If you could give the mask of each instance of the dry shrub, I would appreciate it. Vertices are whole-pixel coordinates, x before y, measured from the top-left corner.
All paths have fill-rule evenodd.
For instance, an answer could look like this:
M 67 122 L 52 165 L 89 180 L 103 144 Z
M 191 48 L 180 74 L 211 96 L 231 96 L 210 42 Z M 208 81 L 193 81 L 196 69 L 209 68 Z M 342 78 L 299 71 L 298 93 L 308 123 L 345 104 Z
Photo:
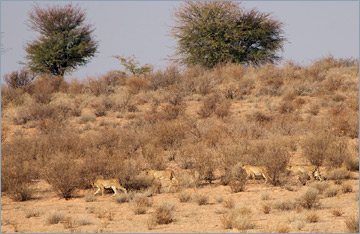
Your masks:
M 200 186 L 200 177 L 198 173 L 194 173 L 193 175 L 189 174 L 184 174 L 178 177 L 177 178 L 179 182 L 179 186 L 185 188 L 191 188 Z
M 344 163 L 346 167 L 349 171 L 359 171 L 359 157 L 357 156 L 353 156 L 350 155 L 346 158 L 345 159 Z
M 269 214 L 272 208 L 272 205 L 269 203 L 262 203 L 261 206 L 261 211 L 265 214 Z
M 145 78 L 148 82 L 147 87 L 148 85 L 148 88 L 155 91 L 161 88 L 165 88 L 170 86 L 179 84 L 181 81 L 181 77 L 182 79 L 179 69 L 175 66 L 173 65 L 168 67 L 163 71 L 159 71 L 151 73 L 144 74 Z
M 194 195 L 193 198 L 193 199 L 199 206 L 208 204 L 209 198 L 210 197 L 206 194 L 202 194 L 198 193 Z
M 319 194 L 318 190 L 317 190 L 313 188 L 309 188 L 297 199 L 300 206 L 307 209 L 316 208 L 320 206 L 318 194 Z
M 258 72 L 256 73 L 258 81 L 259 81 L 260 85 L 258 92 L 257 90 L 258 95 L 263 95 L 278 96 L 282 94 L 282 90 L 281 89 L 283 84 L 284 84 L 282 71 L 274 65 L 268 64 L 267 64 Z
M 280 201 L 279 201 L 274 204 L 274 208 L 277 209 L 285 211 L 291 210 L 295 209 L 296 205 L 296 203 L 289 200 L 282 200 Z
M 203 98 L 202 105 L 199 111 L 197 112 L 201 118 L 205 118 L 210 117 L 214 112 L 217 117 L 222 118 L 229 116 L 231 103 L 230 101 L 225 99 L 223 96 L 218 93 L 214 93 L 209 96 L 204 99 Z
M 191 199 L 191 194 L 188 192 L 185 191 L 181 192 L 179 195 L 178 193 L 178 198 L 180 202 L 184 203 L 185 202 L 189 202 Z
M 287 224 L 282 223 L 278 225 L 277 224 L 276 231 L 278 233 L 288 233 L 292 230 L 291 229 Z
M 56 224 L 63 221 L 65 217 L 64 218 L 64 214 L 58 211 L 53 211 L 47 218 L 47 223 L 50 224 Z
M 68 83 L 68 89 L 67 91 L 69 94 L 76 95 L 84 93 L 85 89 L 85 85 L 84 82 L 81 82 L 77 79 L 76 78 L 72 78 Z
M 28 218 L 35 217 L 39 217 L 40 215 L 40 211 L 32 209 L 30 211 L 29 209 L 26 213 L 26 216 L 24 217 Z
M 49 184 L 57 191 L 59 195 L 67 200 L 68 199 L 73 197 L 75 190 L 79 188 L 81 183 L 80 170 L 79 164 L 72 158 L 72 155 L 66 155 L 59 154 L 57 155 L 53 155 L 51 160 L 48 162 L 43 171 L 43 175 Z
M 233 199 L 231 198 L 229 198 L 225 200 L 224 199 L 223 203 L 222 203 L 225 208 L 232 209 L 235 207 L 235 203 Z
M 23 105 L 25 101 L 25 92 L 21 89 L 13 89 L 6 87 L 3 83 L 1 86 L 1 106 L 2 110 L 5 110 L 5 106 L 6 107 L 10 104 L 17 106 Z
M 319 114 L 318 113 L 320 112 L 320 105 L 316 103 L 311 103 L 309 106 L 308 112 L 315 116 Z
M 60 90 L 61 89 L 63 84 L 65 84 L 64 79 L 63 77 L 57 76 L 51 76 L 43 75 L 35 80 L 31 85 L 28 90 L 28 91 L 32 96 L 36 102 L 43 104 L 48 104 L 51 100 L 52 94 Z
M 242 167 L 240 163 L 238 163 L 232 168 L 231 173 L 231 178 L 230 187 L 232 191 L 236 193 L 245 191 L 245 187 L 247 180 L 247 173 L 245 169 L 243 168 Z
M 335 208 L 331 210 L 331 214 L 337 217 L 338 217 L 342 216 L 345 212 L 340 208 Z
M 346 184 L 342 184 L 341 189 L 342 192 L 345 193 L 349 193 L 353 191 L 352 185 L 349 183 L 344 183 Z
M 129 202 L 131 200 L 131 196 L 128 194 L 122 193 L 118 195 L 117 195 L 115 199 L 116 199 L 116 202 L 120 204 L 123 203 Z
M 343 168 L 337 168 L 328 172 L 328 179 L 333 180 L 335 180 L 336 185 L 337 184 L 341 184 L 342 182 L 342 180 L 349 179 L 350 177 L 350 173 L 347 169 Z
M 306 220 L 310 223 L 315 223 L 319 221 L 319 217 L 315 212 L 311 212 L 306 215 Z
M 324 192 L 324 196 L 327 197 L 333 197 L 337 195 L 338 193 L 338 189 L 335 187 L 331 187 L 327 188 Z
M 350 157 L 348 150 L 348 143 L 346 139 L 340 138 L 336 138 L 332 143 L 329 148 L 328 151 L 329 151 L 326 158 L 327 165 L 328 165 L 332 168 L 338 168 L 342 166 L 344 161 L 348 158 Z
M 129 78 L 128 79 L 126 83 L 127 86 L 130 94 L 134 95 L 138 93 L 139 93 L 140 90 L 144 88 L 146 84 L 146 80 L 145 79 L 141 77 L 134 76 Z
M 263 200 L 270 200 L 271 199 L 271 195 L 267 192 L 262 192 L 260 195 L 260 199 Z
M 85 82 L 85 89 L 90 91 L 90 93 L 98 97 L 99 96 L 102 94 L 107 95 L 113 92 L 113 88 L 107 85 L 104 79 L 101 78 L 103 77 L 89 77 Z
M 174 218 L 173 216 L 173 212 L 175 208 L 174 204 L 166 203 L 162 203 L 157 207 L 155 212 L 154 215 L 155 220 L 157 224 L 168 224 L 172 222 L 173 222 Z
M 318 167 L 322 165 L 327 155 L 331 144 L 334 140 L 334 138 L 329 131 L 319 131 L 314 134 L 309 136 L 301 142 L 301 146 L 303 150 L 302 152 L 303 156 L 309 160 L 312 164 L 318 166 Z
M 147 197 L 143 194 L 136 194 L 132 200 L 133 210 L 135 214 L 145 214 L 147 210 L 147 207 L 151 207 L 152 205 L 152 201 Z
M 272 117 L 271 116 L 266 114 L 261 111 L 256 111 L 251 115 L 247 116 L 248 121 L 249 120 L 253 120 L 257 123 L 260 124 L 264 124 L 268 123 L 272 121 Z
M 97 200 L 95 196 L 96 195 L 91 194 L 86 196 L 85 197 L 85 202 L 93 202 Z
M 286 143 L 283 142 L 277 139 L 267 142 L 264 143 L 265 150 L 262 161 L 263 161 L 263 165 L 266 165 L 267 173 L 273 185 L 279 185 L 280 183 L 280 177 L 285 171 L 286 167 L 289 163 L 290 155 L 288 152 Z
M 345 221 L 346 226 L 347 230 L 347 232 L 352 233 L 359 233 L 359 216 L 355 217 L 356 216 L 352 216 L 348 218 Z
M 28 143 L 25 141 L 19 141 L 14 144 L 6 145 L 2 144 L 2 152 L 1 163 L 2 167 L 1 174 L 1 191 L 8 191 L 12 199 L 16 201 L 24 201 L 29 200 L 32 198 L 34 191 L 31 187 L 33 180 L 38 177 L 38 169 L 34 163 L 22 155 L 27 151 L 21 147 L 15 149 L 12 147 L 16 147 L 17 143 Z M 25 144 L 23 147 L 27 147 L 29 145 Z
M 285 114 L 292 113 L 294 110 L 295 109 L 293 103 L 289 101 L 282 101 L 277 108 L 278 110 L 281 114 Z
M 4 80 L 8 87 L 12 89 L 22 88 L 23 89 L 30 85 L 34 79 L 35 78 L 35 74 L 26 69 L 22 69 L 19 71 L 15 71 L 4 75 Z
M 250 220 L 251 212 L 248 208 L 244 207 L 239 207 L 241 208 L 236 208 L 224 214 L 221 218 L 221 222 L 224 228 L 226 229 L 230 229 L 235 228 L 244 232 L 248 229 L 253 229 L 256 225 Z
M 319 192 L 319 194 L 321 194 L 330 186 L 328 182 L 320 182 L 316 181 L 316 182 L 310 184 L 310 187 L 318 190 Z

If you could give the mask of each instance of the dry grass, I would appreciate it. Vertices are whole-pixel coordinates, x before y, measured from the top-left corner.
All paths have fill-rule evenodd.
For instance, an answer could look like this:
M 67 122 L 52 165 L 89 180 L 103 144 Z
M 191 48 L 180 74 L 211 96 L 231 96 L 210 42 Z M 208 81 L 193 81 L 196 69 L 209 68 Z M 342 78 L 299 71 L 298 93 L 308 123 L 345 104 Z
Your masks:
M 174 218 L 173 216 L 173 212 L 175 209 L 175 205 L 173 204 L 167 203 L 163 203 L 156 207 L 156 210 L 154 214 L 155 220 L 157 224 L 168 224 L 172 222 L 173 222 Z
M 306 220 L 310 223 L 315 223 L 319 221 L 319 217 L 315 212 L 311 212 L 306 215 Z
M 352 216 L 348 218 L 345 221 L 346 226 L 347 230 L 347 232 L 352 233 L 359 233 L 359 216 L 355 217 L 356 216 Z
M 206 194 L 202 194 L 198 193 L 193 196 L 193 201 L 197 203 L 199 206 L 208 204 L 209 198 L 210 197 Z
M 320 206 L 320 204 L 318 194 L 319 194 L 318 190 L 311 188 L 310 188 L 302 194 L 298 199 L 298 202 L 300 206 L 307 209 L 316 208 Z
M 47 223 L 50 224 L 56 224 L 63 221 L 65 217 L 63 213 L 58 211 L 53 211 L 52 214 L 51 212 L 47 218 Z
M 344 213 L 344 211 L 340 208 L 335 208 L 331 210 L 331 214 L 335 216 L 335 217 L 339 217 L 343 215 Z

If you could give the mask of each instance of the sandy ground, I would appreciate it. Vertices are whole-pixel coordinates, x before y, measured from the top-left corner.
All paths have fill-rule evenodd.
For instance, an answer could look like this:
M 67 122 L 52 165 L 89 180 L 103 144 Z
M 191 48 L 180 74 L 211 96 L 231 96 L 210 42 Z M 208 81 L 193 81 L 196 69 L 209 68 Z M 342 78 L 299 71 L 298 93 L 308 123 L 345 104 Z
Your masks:
M 249 232 L 278 232 L 279 228 L 284 227 L 290 232 L 346 232 L 345 220 L 350 217 L 359 213 L 359 185 L 358 174 L 353 172 L 351 180 L 345 181 L 353 186 L 353 191 L 349 193 L 341 193 L 334 197 L 327 198 L 320 194 L 321 207 L 315 210 L 297 209 L 286 211 L 273 208 L 269 214 L 264 214 L 260 208 L 264 202 L 274 204 L 279 201 L 284 200 L 295 201 L 309 186 L 297 186 L 294 191 L 289 191 L 283 188 L 263 184 L 263 181 L 249 181 L 245 192 L 232 193 L 229 186 L 224 186 L 216 184 L 208 185 L 194 189 L 183 189 L 193 193 L 206 194 L 210 197 L 208 204 L 200 206 L 195 202 L 179 203 L 178 193 L 163 193 L 152 196 L 153 206 L 148 208 L 146 214 L 135 215 L 131 203 L 119 203 L 108 193 L 103 196 L 96 196 L 96 200 L 92 202 L 86 202 L 84 198 L 93 193 L 93 190 L 80 190 L 75 198 L 68 200 L 59 198 L 47 183 L 40 180 L 35 186 L 36 191 L 35 198 L 29 201 L 21 202 L 14 202 L 3 192 L 1 199 L 1 232 L 25 232 L 29 233 L 36 232 L 149 232 L 163 233 L 198 232 L 212 233 L 219 232 L 240 232 L 236 229 L 224 229 L 221 220 L 226 209 L 223 204 L 218 202 L 220 197 L 224 201 L 230 198 L 234 200 L 236 206 L 247 207 L 251 209 L 250 221 L 255 224 L 254 228 L 245 230 Z M 156 207 L 163 202 L 175 204 L 174 221 L 166 225 L 149 225 Z M 315 223 L 304 222 L 304 227 L 297 231 L 296 224 L 305 219 L 306 215 L 314 211 L 320 219 Z M 64 221 L 57 224 L 48 224 L 48 217 L 54 212 L 64 215 Z M 330 212 L 335 208 L 341 208 L 344 213 L 341 217 L 336 217 Z M 268 201 L 262 200 L 264 192 L 271 196 Z M 34 212 L 38 217 L 25 217 Z M 331 181 L 326 183 L 339 187 Z

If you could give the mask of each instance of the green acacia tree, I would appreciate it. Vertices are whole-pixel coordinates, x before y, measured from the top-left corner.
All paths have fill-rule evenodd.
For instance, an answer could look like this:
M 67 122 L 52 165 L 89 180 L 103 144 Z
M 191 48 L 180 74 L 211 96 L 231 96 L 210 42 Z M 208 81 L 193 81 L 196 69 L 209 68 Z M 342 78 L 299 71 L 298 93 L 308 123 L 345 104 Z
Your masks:
M 253 64 L 257 65 L 269 62 L 272 63 L 280 59 L 276 52 L 282 49 L 283 43 L 285 39 L 282 34 L 282 23 L 272 18 L 270 14 L 260 12 L 256 10 L 251 10 L 247 11 L 240 7 L 240 2 L 198 2 L 191 1 L 183 2 L 174 12 L 175 24 L 172 28 L 171 35 L 178 40 L 176 56 L 179 56 L 178 61 L 186 65 L 201 65 L 208 68 L 213 68 L 216 64 L 228 62 L 246 64 L 244 65 Z
M 95 54 L 98 46 L 97 42 L 93 38 L 93 31 L 92 26 L 84 23 L 86 15 L 79 7 L 68 4 L 64 6 L 48 6 L 43 9 L 37 5 L 33 7 L 29 14 L 29 27 L 34 30 L 40 33 L 40 38 L 28 43 L 25 48 L 27 54 L 26 58 L 29 60 L 28 65 L 32 71 L 40 73 L 49 73 L 58 76 L 63 76 L 66 72 L 70 72 L 74 70 L 79 66 L 87 64 Z

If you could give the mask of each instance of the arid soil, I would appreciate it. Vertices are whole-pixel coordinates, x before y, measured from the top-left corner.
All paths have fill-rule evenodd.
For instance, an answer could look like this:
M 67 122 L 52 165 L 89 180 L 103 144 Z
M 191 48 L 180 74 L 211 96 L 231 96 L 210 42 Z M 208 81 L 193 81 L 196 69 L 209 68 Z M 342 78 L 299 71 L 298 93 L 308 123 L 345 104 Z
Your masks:
M 229 232 L 359 232 L 359 60 L 325 57 L 308 66 L 301 66 L 290 62 L 281 66 L 269 65 L 253 68 L 234 64 L 222 65 L 210 71 L 197 67 L 183 70 L 173 67 L 157 72 L 136 76 L 127 75 L 113 71 L 101 76 L 81 80 L 42 76 L 26 87 L 13 87 L 1 85 L 1 232 Z M 95 189 L 90 187 L 97 178 L 109 179 L 116 178 L 129 193 L 111 196 L 111 191 L 93 196 Z M 286 165 L 319 165 L 322 181 L 316 181 L 308 174 L 296 175 L 286 169 Z M 141 176 L 142 170 L 174 170 L 178 182 Z M 263 178 L 250 179 L 243 168 L 244 164 L 265 167 L 269 183 L 265 184 Z
M 149 207 L 145 214 L 135 215 L 131 203 L 118 204 L 113 196 L 109 193 L 102 196 L 96 196 L 96 200 L 92 202 L 85 202 L 86 195 L 92 194 L 93 190 L 83 190 L 78 192 L 78 197 L 67 200 L 59 198 L 45 181 L 41 181 L 36 184 L 37 192 L 33 200 L 22 202 L 15 202 L 3 194 L 1 202 L 1 232 L 59 232 L 172 232 L 238 232 L 238 229 L 224 229 L 221 219 L 228 208 L 224 207 L 223 202 L 230 198 L 235 202 L 236 206 L 247 207 L 251 210 L 250 222 L 254 224 L 254 228 L 245 230 L 249 232 L 278 232 L 283 229 L 289 232 L 319 232 L 323 233 L 330 232 L 347 232 L 345 221 L 348 217 L 358 214 L 359 200 L 358 188 L 359 186 L 357 174 L 353 173 L 354 179 L 345 182 L 351 184 L 353 188 L 352 192 L 327 198 L 322 195 L 320 200 L 321 204 L 320 208 L 314 210 L 300 209 L 286 210 L 272 209 L 269 214 L 264 214 L 260 206 L 265 202 L 275 204 L 280 201 L 295 201 L 309 186 L 299 187 L 292 191 L 270 185 L 263 185 L 263 181 L 250 182 L 245 192 L 232 193 L 229 187 L 214 184 L 195 189 L 185 189 L 191 193 L 207 194 L 209 198 L 208 203 L 200 206 L 194 202 L 181 203 L 177 197 L 178 193 L 172 193 L 156 194 L 150 198 L 153 202 L 153 207 Z M 164 201 L 175 204 L 174 221 L 166 225 L 154 225 L 149 229 L 149 222 L 156 206 Z M 49 224 L 48 219 L 52 212 L 57 212 L 64 215 L 64 221 L 57 224 Z M 306 219 L 306 215 L 313 212 L 320 218 L 316 223 L 309 223 Z M 334 208 L 340 208 L 345 213 L 340 217 L 334 216 L 331 212 Z M 38 213 L 38 217 L 25 217 L 31 213 Z M 266 200 L 261 200 L 266 193 L 270 197 Z M 303 223 L 304 227 L 300 231 L 296 228 Z M 224 199 L 221 203 L 217 202 L 220 198 Z

